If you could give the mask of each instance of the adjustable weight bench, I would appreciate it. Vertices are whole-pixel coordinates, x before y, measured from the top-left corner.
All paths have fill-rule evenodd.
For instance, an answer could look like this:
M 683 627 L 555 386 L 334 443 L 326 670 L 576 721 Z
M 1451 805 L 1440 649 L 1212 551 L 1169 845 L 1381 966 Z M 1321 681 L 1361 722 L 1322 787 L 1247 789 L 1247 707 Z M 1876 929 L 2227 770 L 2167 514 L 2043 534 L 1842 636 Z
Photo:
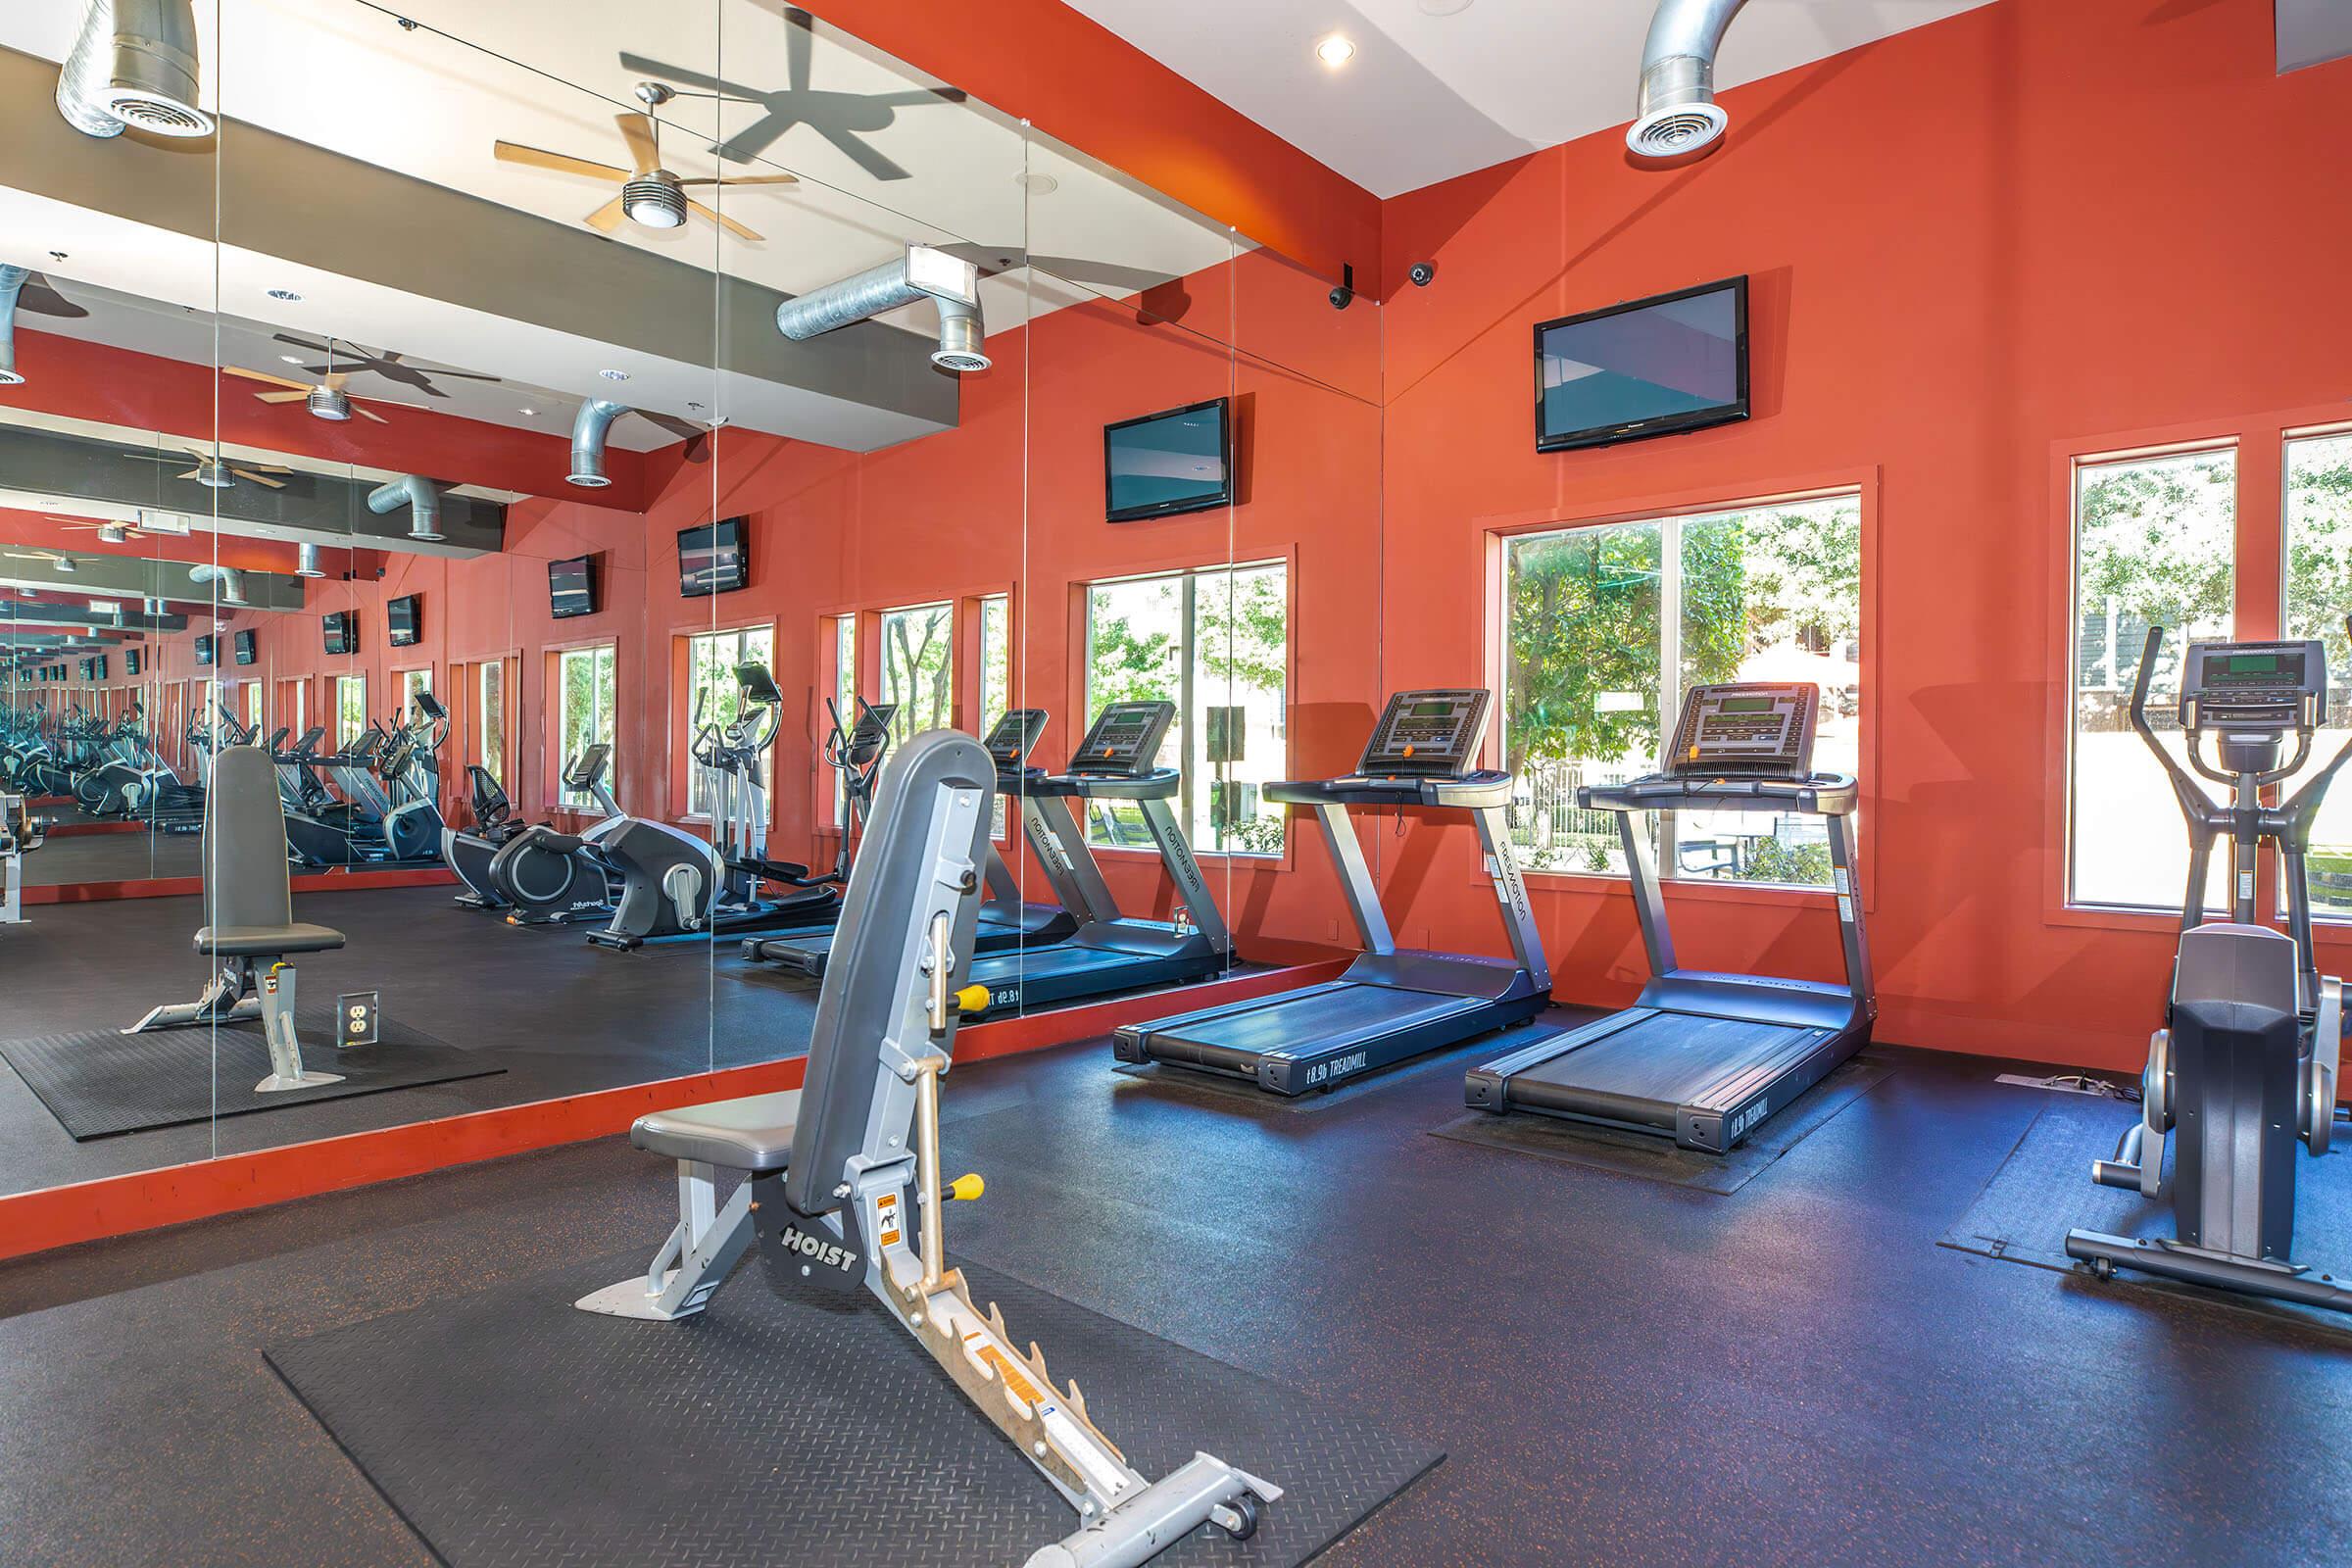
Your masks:
M 1207 1523 L 1244 1540 L 1282 1489 L 1202 1452 L 1155 1483 L 1139 1474 L 1092 1421 L 1077 1384 L 1056 1390 L 1039 1348 L 1017 1350 L 998 1308 L 977 1309 L 959 1271 L 945 1266 L 942 1212 L 946 1200 L 980 1197 L 978 1176 L 941 1181 L 938 1103 L 959 1015 L 986 1005 L 982 988 L 958 989 L 976 926 L 995 765 L 977 741 L 950 731 L 922 735 L 889 760 L 849 887 L 816 1015 L 803 1089 L 645 1115 L 630 1131 L 634 1146 L 678 1161 L 679 1220 L 644 1274 L 580 1298 L 580 1309 L 620 1317 L 669 1322 L 701 1311 L 750 1248 L 758 1245 L 773 1284 L 791 1292 L 871 1293 L 1079 1514 L 1079 1529 L 1029 1557 L 1029 1568 L 1138 1568 Z M 722 1208 L 716 1201 L 719 1168 L 746 1173 Z
M 209 923 L 195 933 L 193 944 L 219 966 L 196 1002 L 155 1007 L 122 1034 L 255 1019 L 262 1019 L 272 1071 L 255 1087 L 262 1094 L 338 1083 L 342 1075 L 305 1070 L 294 1020 L 296 978 L 291 956 L 341 949 L 346 944 L 343 932 L 292 919 L 284 813 L 273 759 L 258 747 L 224 747 L 215 760 L 206 798 L 203 835 L 204 896 Z

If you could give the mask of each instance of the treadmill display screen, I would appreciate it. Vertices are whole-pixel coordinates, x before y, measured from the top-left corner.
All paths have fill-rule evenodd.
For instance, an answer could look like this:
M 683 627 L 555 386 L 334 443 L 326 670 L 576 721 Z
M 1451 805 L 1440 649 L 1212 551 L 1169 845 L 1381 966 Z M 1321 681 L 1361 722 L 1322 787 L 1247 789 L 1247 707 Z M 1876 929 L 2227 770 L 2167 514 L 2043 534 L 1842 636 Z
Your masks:
M 1818 688 L 1808 683 L 1741 683 L 1693 686 L 1687 695 L 1665 770 L 1666 776 L 1801 779 L 1809 776 L 1818 710 Z
M 1139 776 L 1152 770 L 1161 743 L 1174 720 L 1174 704 L 1163 702 L 1111 704 L 1095 719 L 1071 763 L 1070 772 Z
M 2223 656 L 2209 660 L 2205 672 L 2205 684 L 2219 687 L 2264 687 L 2287 685 L 2301 686 L 2304 663 L 2299 654 L 2292 656 L 2267 653 Z
M 1491 694 L 1482 688 L 1404 692 L 1393 695 L 1358 763 L 1357 774 L 1368 777 L 1458 777 L 1471 769 L 1484 730 Z
M 1719 704 L 1718 711 L 1726 713 L 1767 713 L 1774 710 L 1775 704 L 1773 699 L 1766 697 L 1726 699 Z
M 1009 710 L 992 728 L 982 744 L 1001 768 L 1019 764 L 1039 741 L 1048 720 L 1047 711 L 1041 709 Z

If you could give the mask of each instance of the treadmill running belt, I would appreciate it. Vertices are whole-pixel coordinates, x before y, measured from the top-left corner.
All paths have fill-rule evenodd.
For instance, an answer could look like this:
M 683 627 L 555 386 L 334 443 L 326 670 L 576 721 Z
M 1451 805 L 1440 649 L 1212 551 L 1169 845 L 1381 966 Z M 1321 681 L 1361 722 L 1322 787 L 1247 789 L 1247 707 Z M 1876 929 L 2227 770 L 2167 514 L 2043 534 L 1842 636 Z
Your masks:
M 1714 1103 L 1719 1086 L 1801 1050 L 1824 1035 L 1824 1030 L 1688 1013 L 1660 1012 L 1511 1075 L 1515 1093 L 1530 1084 L 1551 1085 L 1574 1093 L 1581 1110 L 1673 1131 L 1679 1105 Z
M 1154 1049 L 1167 1042 L 1185 1042 L 1261 1056 L 1286 1054 L 1303 1043 L 1320 1053 L 1494 1006 L 1487 999 L 1419 992 L 1370 985 L 1343 985 L 1276 999 L 1267 1004 L 1205 1018 L 1179 1028 L 1152 1031 L 1149 1039 Z
M 968 979 L 974 983 L 1018 979 L 1024 983 L 1040 978 L 1067 975 L 1134 964 L 1139 955 L 1111 948 L 1055 945 L 1002 953 L 973 962 Z

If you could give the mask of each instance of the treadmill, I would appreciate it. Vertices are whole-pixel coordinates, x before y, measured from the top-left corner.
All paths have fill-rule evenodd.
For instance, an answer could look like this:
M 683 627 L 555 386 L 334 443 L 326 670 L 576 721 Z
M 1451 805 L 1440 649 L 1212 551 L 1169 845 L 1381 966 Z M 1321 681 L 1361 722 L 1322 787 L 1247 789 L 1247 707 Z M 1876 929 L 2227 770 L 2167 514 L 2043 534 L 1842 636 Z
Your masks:
M 1063 904 L 1024 902 L 1018 882 L 991 846 L 985 872 L 987 896 L 980 906 L 972 953 L 989 954 L 1023 945 L 1056 942 L 1075 932 L 1078 923 L 1069 911 L 1076 900 L 1071 890 L 1062 890 Z M 999 796 L 1019 801 L 1025 825 L 1032 810 L 1029 790 L 1044 771 L 1026 766 L 1026 758 L 1041 737 L 1050 717 L 1044 709 L 1011 710 L 997 722 L 983 743 L 996 764 Z M 776 962 L 788 969 L 816 979 L 823 975 L 839 930 L 835 928 L 782 936 L 746 938 L 742 946 L 745 956 Z
M 1510 776 L 1475 766 L 1492 698 L 1484 688 L 1404 691 L 1392 696 L 1352 774 L 1332 780 L 1268 784 L 1263 798 L 1314 809 L 1365 949 L 1337 981 L 1117 1029 L 1113 1053 L 1120 1061 L 1177 1065 L 1249 1080 L 1267 1092 L 1287 1097 L 1330 1089 L 1357 1076 L 1526 1020 L 1547 1005 L 1551 979 L 1506 828 Z M 1509 958 L 1396 949 L 1348 813 L 1353 808 L 1465 810 L 1471 817 L 1515 957 Z
M 1231 963 L 1231 935 L 1168 803 L 1180 789 L 1179 770 L 1155 765 L 1157 755 L 1176 714 L 1172 702 L 1111 703 L 1093 721 L 1064 774 L 1029 774 L 1020 781 L 1024 835 L 1075 926 L 1058 942 L 1025 944 L 970 961 L 966 985 L 987 988 L 978 1016 L 1147 988 L 1191 983 L 1221 972 Z M 1123 915 L 1087 845 L 1086 835 L 1071 808 L 1072 801 L 1132 803 L 1139 810 L 1176 892 L 1184 921 L 1171 923 Z
M 1554 1031 L 1467 1074 L 1467 1105 L 1494 1113 L 1525 1111 L 1670 1138 L 1681 1147 L 1722 1154 L 1867 1043 L 1877 1012 L 1854 865 L 1852 819 L 1858 793 L 1854 777 L 1810 771 L 1820 693 L 1810 684 L 1745 683 L 1694 687 L 1688 693 L 1664 770 L 1618 785 L 1580 788 L 1579 808 L 1616 811 L 1651 976 L 1633 1006 L 1574 1029 Z M 1826 826 L 1846 976 L 1844 984 L 1687 970 L 1678 967 L 1642 813 L 1692 808 L 1820 816 Z

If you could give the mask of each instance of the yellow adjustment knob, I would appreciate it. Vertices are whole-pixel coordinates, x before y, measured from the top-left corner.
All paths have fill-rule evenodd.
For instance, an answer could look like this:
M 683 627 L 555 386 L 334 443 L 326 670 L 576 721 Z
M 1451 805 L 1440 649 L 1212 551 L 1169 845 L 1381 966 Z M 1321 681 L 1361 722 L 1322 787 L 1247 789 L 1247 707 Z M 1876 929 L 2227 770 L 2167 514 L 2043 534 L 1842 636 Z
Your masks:
M 982 1197 L 986 1187 L 983 1178 L 976 1173 L 968 1173 L 955 1179 L 949 1186 L 948 1197 L 960 1200 L 975 1200 Z
M 963 988 L 955 994 L 955 1000 L 959 1010 L 964 1013 L 977 1013 L 985 1010 L 990 999 L 988 987 L 975 984 Z

